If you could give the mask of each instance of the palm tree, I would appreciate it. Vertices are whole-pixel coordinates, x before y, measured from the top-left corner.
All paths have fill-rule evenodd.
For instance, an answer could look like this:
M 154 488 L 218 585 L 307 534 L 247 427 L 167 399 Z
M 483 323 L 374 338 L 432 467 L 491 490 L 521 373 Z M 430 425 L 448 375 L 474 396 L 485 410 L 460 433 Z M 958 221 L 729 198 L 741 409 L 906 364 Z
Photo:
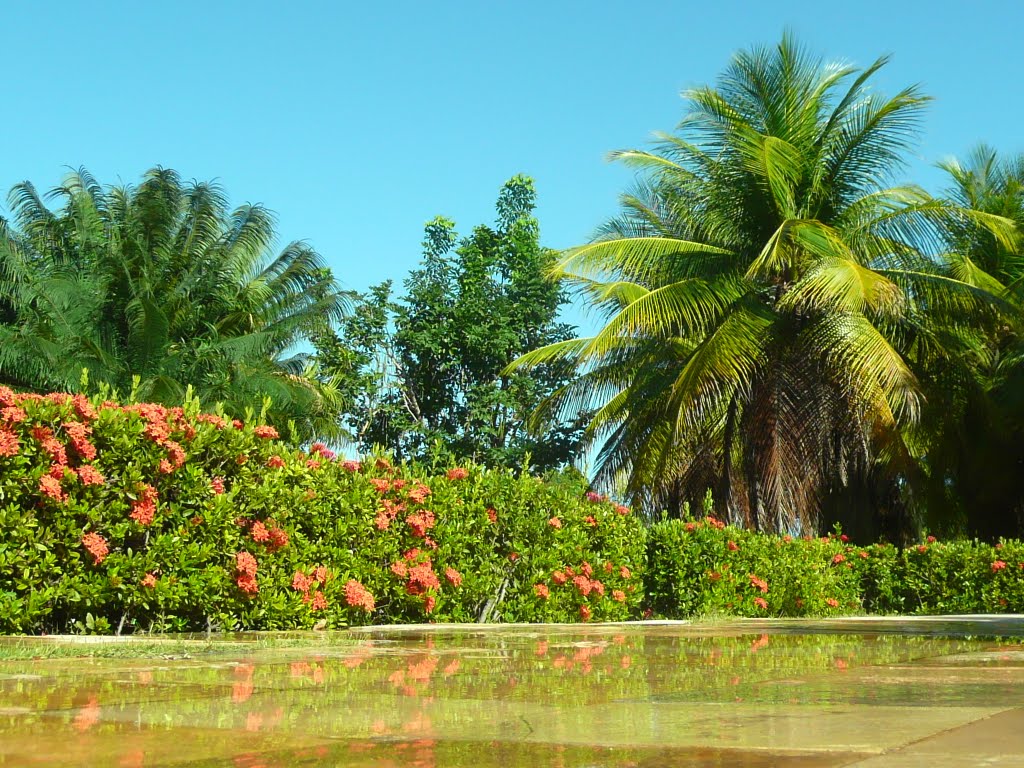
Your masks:
M 1024 527 L 1024 344 L 1019 323 L 1024 316 L 1024 253 L 1017 244 L 1010 248 L 970 221 L 958 221 L 948 229 L 947 239 L 956 276 L 997 296 L 1009 307 L 1006 313 L 961 331 L 955 341 L 961 353 L 938 361 L 921 375 L 929 406 L 924 418 L 929 521 L 932 527 L 989 539 L 1020 534 Z M 954 204 L 997 215 L 1024 226 L 1024 156 L 1001 159 L 993 149 L 980 145 L 963 163 L 953 160 L 940 164 L 953 184 L 945 194 Z
M 333 381 L 319 377 L 307 354 L 298 350 L 318 324 L 339 318 L 347 300 L 316 252 L 303 242 L 291 243 L 274 256 L 270 250 L 274 235 L 274 217 L 263 207 L 249 204 L 229 213 L 223 191 L 213 183 L 184 184 L 173 170 L 157 168 L 148 172 L 140 186 L 102 188 L 84 169 L 72 174 L 48 196 L 61 204 L 52 211 L 28 181 L 11 191 L 12 224 L 0 236 L 0 381 L 37 391 L 77 389 L 84 368 L 91 383 L 165 404 L 181 403 L 189 386 L 206 405 L 221 402 L 228 414 L 242 416 L 249 408 L 260 411 L 265 397 L 272 399 L 270 418 L 283 426 L 293 420 L 299 437 L 338 437 L 339 397 Z
M 571 360 L 587 372 L 549 401 L 547 414 L 570 412 L 587 403 L 601 403 L 588 435 L 600 445 L 594 484 L 610 488 L 621 477 L 634 500 L 653 510 L 699 500 L 711 488 L 718 513 L 761 530 L 816 530 L 836 516 L 865 536 L 877 534 L 876 522 L 892 537 L 907 527 L 904 486 L 917 457 L 904 432 L 921 409 L 921 393 L 912 365 L 929 343 L 931 318 L 969 313 L 988 303 L 987 293 L 950 275 L 942 256 L 942 234 L 955 219 L 979 222 L 1006 244 L 1012 236 L 1007 222 L 934 199 L 916 186 L 889 186 L 916 134 L 926 98 L 913 86 L 887 98 L 869 89 L 869 81 L 887 62 L 883 57 L 862 71 L 813 58 L 787 35 L 777 46 L 737 53 L 716 86 L 687 91 L 688 110 L 676 133 L 659 135 L 653 151 L 619 151 L 612 157 L 638 170 L 638 187 L 623 198 L 623 213 L 604 228 L 595 242 L 567 251 L 554 273 L 579 289 L 607 320 L 596 336 L 548 346 L 519 359 L 520 366 Z

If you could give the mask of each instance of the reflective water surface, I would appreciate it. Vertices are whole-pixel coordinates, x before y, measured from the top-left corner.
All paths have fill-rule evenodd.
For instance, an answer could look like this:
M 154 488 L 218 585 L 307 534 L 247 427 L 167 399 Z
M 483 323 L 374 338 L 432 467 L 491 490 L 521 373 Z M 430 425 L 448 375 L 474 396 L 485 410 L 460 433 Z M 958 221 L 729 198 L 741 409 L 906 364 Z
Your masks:
M 240 640 L 229 654 L 191 659 L 73 659 L 0 662 L 0 766 L 117 766 L 123 768 L 170 766 L 234 766 L 238 768 L 282 768 L 294 766 L 496 767 L 671 766 L 903 766 L 1024 765 L 1024 639 L 1024 624 L 1009 618 L 993 623 L 977 622 L 749 622 L 714 625 L 643 625 L 377 630 L 327 638 L 310 637 L 307 647 L 259 648 Z M 974 639 L 981 633 L 1004 639 Z

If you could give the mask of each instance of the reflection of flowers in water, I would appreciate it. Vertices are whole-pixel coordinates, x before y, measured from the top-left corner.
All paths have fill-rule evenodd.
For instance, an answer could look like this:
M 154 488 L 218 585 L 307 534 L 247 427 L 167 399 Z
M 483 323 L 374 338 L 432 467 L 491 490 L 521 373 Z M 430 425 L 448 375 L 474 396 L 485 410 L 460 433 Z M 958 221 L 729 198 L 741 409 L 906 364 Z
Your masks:
M 144 768 L 145 764 L 145 754 L 144 750 L 135 750 L 125 754 L 118 763 L 119 768 Z
M 250 664 L 243 664 L 234 668 L 234 675 L 238 679 L 233 686 L 232 693 L 232 699 L 233 703 L 242 703 L 248 700 L 252 696 L 254 689 L 253 679 L 254 670 L 254 666 Z
M 94 694 L 89 696 L 87 703 L 79 711 L 75 716 L 73 724 L 74 728 L 80 732 L 84 732 L 89 730 L 99 722 L 101 713 L 101 708 L 98 702 L 98 697 Z

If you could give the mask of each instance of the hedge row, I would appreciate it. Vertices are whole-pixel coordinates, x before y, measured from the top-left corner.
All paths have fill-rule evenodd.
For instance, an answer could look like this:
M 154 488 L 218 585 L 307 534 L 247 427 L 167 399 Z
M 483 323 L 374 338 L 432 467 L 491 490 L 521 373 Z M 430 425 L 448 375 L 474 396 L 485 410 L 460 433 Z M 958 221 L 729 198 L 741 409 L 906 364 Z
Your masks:
M 972 541 L 940 542 L 931 537 L 916 546 L 902 550 L 885 543 L 865 547 L 853 545 L 839 531 L 823 538 L 764 535 L 724 525 L 710 516 L 700 520 L 659 522 L 649 529 L 645 585 L 647 606 L 657 615 L 672 618 L 707 616 L 815 617 L 848 614 L 931 614 L 1024 612 L 1024 543 L 1006 540 L 993 545 Z
M 0 389 L 0 632 L 104 632 L 275 629 L 423 621 L 560 621 L 625 619 L 640 612 L 645 541 L 643 525 L 628 510 L 591 494 L 569 476 L 545 480 L 468 466 L 429 475 L 419 467 L 395 466 L 384 456 L 355 461 L 337 458 L 322 444 L 305 451 L 286 446 L 272 427 L 231 422 L 216 415 L 149 404 L 121 405 L 65 395 L 19 395 Z
M 122 404 L 66 395 L 18 395 L 0 386 L 0 632 L 131 632 L 338 627 L 350 624 L 437 621 L 551 622 L 694 616 L 821 616 L 848 613 L 948 613 L 1024 611 L 1024 544 L 928 541 L 902 552 L 884 544 L 856 548 L 837 533 L 822 540 L 766 536 L 729 527 L 715 520 L 663 521 L 647 529 L 628 509 L 589 492 L 572 473 L 542 479 L 470 466 L 445 468 L 396 465 L 383 456 L 348 461 L 319 444 L 302 451 L 280 441 L 274 428 L 200 412 L 196 402 L 178 410 L 150 404 Z

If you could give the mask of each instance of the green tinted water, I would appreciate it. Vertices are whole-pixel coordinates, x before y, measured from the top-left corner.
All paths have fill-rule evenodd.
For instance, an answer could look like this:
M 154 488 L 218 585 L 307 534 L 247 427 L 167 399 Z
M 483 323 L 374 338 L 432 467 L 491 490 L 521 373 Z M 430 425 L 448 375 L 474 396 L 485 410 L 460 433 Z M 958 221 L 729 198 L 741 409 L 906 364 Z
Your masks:
M 714 625 L 657 625 L 433 629 L 354 632 L 339 639 L 309 636 L 306 647 L 257 648 L 241 639 L 226 653 L 196 659 L 56 659 L 0 662 L 0 766 L 234 766 L 241 768 L 308 766 L 462 767 L 731 765 L 738 766 L 801 765 L 1024 765 L 1024 648 L 1015 640 L 971 640 L 969 633 L 1016 635 L 1022 626 L 1014 620 L 943 623 L 911 620 L 904 622 L 755 622 Z

